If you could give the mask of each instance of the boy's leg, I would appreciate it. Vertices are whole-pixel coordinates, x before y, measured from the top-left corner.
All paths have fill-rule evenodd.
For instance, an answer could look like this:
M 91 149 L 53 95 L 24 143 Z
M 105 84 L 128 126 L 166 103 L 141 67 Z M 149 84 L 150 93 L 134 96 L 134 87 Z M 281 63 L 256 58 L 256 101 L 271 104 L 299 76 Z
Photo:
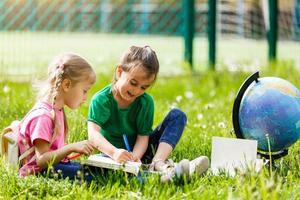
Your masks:
M 187 119 L 185 113 L 178 109 L 172 109 L 168 114 L 163 121 L 153 132 L 150 136 L 148 148 L 145 154 L 141 160 L 145 163 L 150 163 L 151 161 L 156 162 L 160 161 L 164 162 L 172 152 L 182 135 Z

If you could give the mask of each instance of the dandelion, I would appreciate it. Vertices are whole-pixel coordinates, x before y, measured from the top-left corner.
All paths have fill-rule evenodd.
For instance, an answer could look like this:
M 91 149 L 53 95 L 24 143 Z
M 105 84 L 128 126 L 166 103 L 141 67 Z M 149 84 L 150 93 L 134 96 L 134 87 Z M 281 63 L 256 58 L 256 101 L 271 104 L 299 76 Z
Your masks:
M 193 126 L 194 128 L 198 128 L 202 125 L 198 124 L 194 124 Z
M 213 90 L 209 92 L 209 96 L 212 97 L 214 97 L 216 94 L 217 93 Z
M 273 191 L 276 186 L 277 185 L 275 185 L 273 180 L 270 180 L 266 182 L 266 187 L 268 191 Z
M 229 94 L 229 99 L 234 99 L 236 94 L 234 93 L 236 92 L 231 91 Z
M 127 192 L 128 196 L 138 199 L 141 199 L 142 194 L 140 193 L 142 192 L 135 192 L 129 191 Z
M 214 108 L 214 104 L 210 103 L 206 104 L 204 107 L 205 109 L 209 109 Z
M 82 173 L 79 169 L 77 172 L 77 176 L 80 177 L 81 177 Z
M 199 120 L 203 119 L 203 113 L 202 115 L 201 113 L 197 115 L 197 119 Z
M 185 93 L 185 97 L 189 99 L 193 98 L 193 94 L 194 96 L 193 92 L 189 91 L 188 91 L 186 92 Z
M 224 122 L 219 122 L 218 125 L 219 128 L 226 128 L 226 126 Z
M 53 176 L 54 179 L 58 179 L 59 178 L 59 174 L 58 173 L 54 173 Z
M 6 93 L 7 93 L 11 90 L 10 89 L 6 84 L 3 88 L 3 92 Z
M 203 124 L 202 127 L 202 129 L 206 129 L 207 128 L 206 124 Z
M 181 102 L 182 98 L 182 96 L 180 95 L 176 97 L 176 100 L 178 103 Z
M 170 105 L 170 109 L 172 109 L 177 108 L 177 104 L 178 103 L 174 102 Z

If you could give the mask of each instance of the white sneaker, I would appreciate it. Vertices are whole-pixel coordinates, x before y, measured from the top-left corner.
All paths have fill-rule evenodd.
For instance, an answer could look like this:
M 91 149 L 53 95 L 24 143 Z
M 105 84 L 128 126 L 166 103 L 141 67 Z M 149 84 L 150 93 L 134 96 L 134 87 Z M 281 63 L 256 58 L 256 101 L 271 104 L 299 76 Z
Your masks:
M 189 174 L 190 170 L 190 161 L 188 159 L 184 159 L 182 160 L 178 163 L 175 165 L 174 170 L 176 176 L 179 177 L 186 176 L 188 177 L 190 173 Z
M 188 159 L 184 159 L 179 162 L 180 163 L 175 163 L 174 167 L 170 168 L 162 173 L 160 180 L 164 183 L 173 181 L 173 179 L 175 176 L 180 177 L 185 177 L 189 178 L 190 172 L 190 163 Z
M 208 157 L 206 156 L 201 156 L 191 161 L 190 162 L 189 168 L 190 167 L 189 171 L 189 175 L 192 176 L 195 172 L 198 175 L 202 175 L 209 167 L 210 163 Z
M 163 173 L 169 170 L 169 169 L 174 167 L 174 162 L 170 159 L 169 159 L 165 161 L 161 160 L 158 160 L 154 161 L 150 164 L 149 169 L 151 171 L 155 171 L 161 173 Z

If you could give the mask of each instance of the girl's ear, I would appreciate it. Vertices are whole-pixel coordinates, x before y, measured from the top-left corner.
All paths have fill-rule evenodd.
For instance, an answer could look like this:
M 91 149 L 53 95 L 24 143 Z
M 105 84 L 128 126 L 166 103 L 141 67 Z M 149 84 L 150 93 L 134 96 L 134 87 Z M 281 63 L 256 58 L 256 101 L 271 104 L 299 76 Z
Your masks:
M 62 89 L 65 93 L 66 92 L 71 88 L 71 80 L 66 78 L 66 79 L 63 80 L 61 84 Z
M 116 68 L 116 78 L 119 79 L 123 71 L 121 64 L 120 66 L 119 64 Z

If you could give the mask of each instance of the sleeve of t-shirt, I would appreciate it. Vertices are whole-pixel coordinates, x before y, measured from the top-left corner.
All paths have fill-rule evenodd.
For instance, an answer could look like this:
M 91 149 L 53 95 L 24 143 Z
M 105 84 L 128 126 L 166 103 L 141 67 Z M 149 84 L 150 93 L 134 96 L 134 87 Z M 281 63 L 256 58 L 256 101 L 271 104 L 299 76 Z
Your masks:
M 149 135 L 151 134 L 153 130 L 152 130 L 154 114 L 154 103 L 152 97 L 149 95 L 145 95 L 145 97 L 141 98 L 141 108 L 138 113 L 137 120 L 137 127 L 139 132 L 137 133 L 140 135 Z
M 35 118 L 31 121 L 29 125 L 30 137 L 32 144 L 37 139 L 42 139 L 50 143 L 53 135 L 53 123 L 52 119 L 49 116 L 43 115 Z
M 110 104 L 109 100 L 106 96 L 102 95 L 96 95 L 92 100 L 89 107 L 88 121 L 91 121 L 95 123 L 101 127 L 102 125 L 106 123 L 110 116 L 110 108 L 109 110 Z

